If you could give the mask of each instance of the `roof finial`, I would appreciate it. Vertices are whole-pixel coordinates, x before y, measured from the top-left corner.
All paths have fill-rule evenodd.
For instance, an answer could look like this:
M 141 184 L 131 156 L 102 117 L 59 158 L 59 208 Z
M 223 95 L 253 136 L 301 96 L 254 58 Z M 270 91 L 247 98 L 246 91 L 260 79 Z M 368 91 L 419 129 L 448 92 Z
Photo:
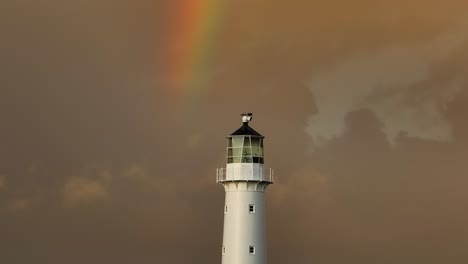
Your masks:
M 243 123 L 245 124 L 249 123 L 252 119 L 253 115 L 252 113 L 243 113 L 241 114 Z

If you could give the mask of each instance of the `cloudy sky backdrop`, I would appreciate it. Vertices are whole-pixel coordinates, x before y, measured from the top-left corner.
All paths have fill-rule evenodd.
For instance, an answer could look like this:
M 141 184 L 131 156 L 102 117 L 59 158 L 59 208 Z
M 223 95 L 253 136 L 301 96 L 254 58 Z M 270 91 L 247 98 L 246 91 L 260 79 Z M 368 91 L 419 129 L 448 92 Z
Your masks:
M 461 1 L 366 1 L 265 1 L 196 1 L 212 11 L 198 14 L 200 19 L 210 16 L 209 26 L 190 27 L 191 1 L 107 0 L 82 1 L 44 0 L 2 0 L 0 11 L 0 263 L 36 264 L 220 263 L 223 217 L 224 191 L 215 181 L 215 168 L 224 166 L 225 136 L 241 126 L 239 114 L 247 110 L 254 113 L 253 127 L 266 136 L 266 165 L 275 169 L 278 181 L 266 191 L 269 264 L 293 263 L 348 264 L 460 264 L 468 262 L 468 162 L 468 92 L 467 79 L 468 57 L 468 3 Z M 196 49 L 193 39 L 205 41 Z

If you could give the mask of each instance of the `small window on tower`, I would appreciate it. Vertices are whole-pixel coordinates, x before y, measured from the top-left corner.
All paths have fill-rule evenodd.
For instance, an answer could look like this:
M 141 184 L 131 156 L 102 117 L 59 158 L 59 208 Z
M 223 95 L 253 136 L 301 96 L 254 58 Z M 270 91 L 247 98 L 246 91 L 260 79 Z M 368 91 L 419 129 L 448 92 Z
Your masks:
M 226 204 L 225 206 L 224 213 L 227 214 L 228 210 L 228 208 Z
M 222 248 L 222 255 L 225 255 L 226 251 L 226 249 L 224 245 Z
M 249 254 L 251 255 L 255 255 L 255 246 L 250 245 L 249 248 Z
M 249 213 L 255 213 L 255 205 L 253 204 L 249 204 Z

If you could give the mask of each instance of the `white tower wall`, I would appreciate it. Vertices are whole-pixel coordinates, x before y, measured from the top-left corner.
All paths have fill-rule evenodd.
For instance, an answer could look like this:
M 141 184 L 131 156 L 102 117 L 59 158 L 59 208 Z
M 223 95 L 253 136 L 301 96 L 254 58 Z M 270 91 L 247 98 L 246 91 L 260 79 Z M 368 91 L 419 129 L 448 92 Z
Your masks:
M 265 230 L 264 221 L 265 217 L 264 200 L 264 191 L 268 183 L 250 182 L 223 182 L 226 193 L 224 223 L 222 264 L 267 264 Z M 250 247 L 254 247 L 252 254 Z M 251 206 L 253 206 L 253 212 L 251 212 Z

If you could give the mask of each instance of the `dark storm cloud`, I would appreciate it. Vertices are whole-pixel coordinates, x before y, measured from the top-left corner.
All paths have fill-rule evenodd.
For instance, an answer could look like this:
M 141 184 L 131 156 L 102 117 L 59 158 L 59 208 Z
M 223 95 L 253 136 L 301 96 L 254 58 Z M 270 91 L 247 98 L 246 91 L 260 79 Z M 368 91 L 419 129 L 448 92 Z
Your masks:
M 467 261 L 466 201 L 468 133 L 466 122 L 468 95 L 464 70 L 468 65 L 464 18 L 467 5 L 463 3 L 431 1 L 422 3 L 363 1 L 298 1 L 294 4 L 266 1 L 235 1 L 227 4 L 211 51 L 213 60 L 207 67 L 212 77 L 196 99 L 171 97 L 163 85 L 169 30 L 175 15 L 171 1 L 49 1 L 6 1 L 1 11 L 0 82 L 0 263 L 219 263 L 222 234 L 223 189 L 214 183 L 214 169 L 224 163 L 224 136 L 239 127 L 238 113 L 251 110 L 255 115 L 252 126 L 267 136 L 266 150 L 268 165 L 275 168 L 279 181 L 267 190 L 269 263 L 463 263 Z M 318 137 L 325 138 L 326 144 L 315 146 Z M 361 100 L 353 105 L 347 100 Z

